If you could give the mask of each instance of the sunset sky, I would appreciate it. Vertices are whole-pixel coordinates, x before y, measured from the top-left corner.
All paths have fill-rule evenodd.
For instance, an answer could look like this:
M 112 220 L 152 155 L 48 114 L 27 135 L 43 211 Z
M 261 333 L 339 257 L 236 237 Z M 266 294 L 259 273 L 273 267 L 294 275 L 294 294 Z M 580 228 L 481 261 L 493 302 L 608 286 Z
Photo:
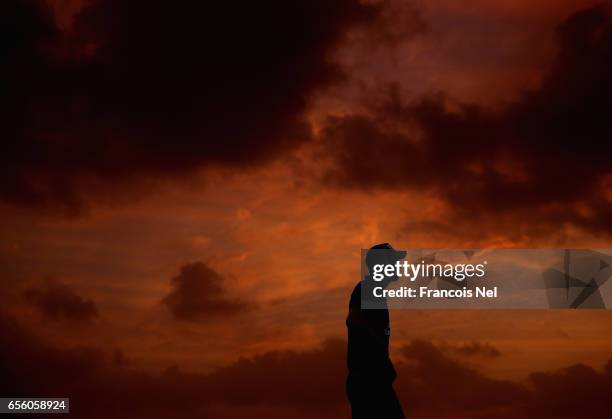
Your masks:
M 349 417 L 343 393 L 346 313 L 349 295 L 360 274 L 360 249 L 388 241 L 396 248 L 559 247 L 611 248 L 612 228 L 612 11 L 606 4 L 587 1 L 425 1 L 304 0 L 256 2 L 192 2 L 100 0 L 4 0 L 0 6 L 0 108 L 3 114 L 0 207 L 4 222 L 0 234 L 0 361 L 11 379 L 1 386 L 3 394 L 69 395 L 77 417 L 148 417 L 277 418 Z M 409 418 L 496 418 L 555 417 L 605 417 L 602 402 L 612 391 L 612 314 L 608 310 L 582 311 L 442 311 L 392 310 L 392 351 L 399 375 L 396 388 Z M 590 408 L 566 400 L 563 411 L 553 411 L 559 394 L 574 394 Z M 104 394 L 117 400 L 105 413 L 92 394 Z

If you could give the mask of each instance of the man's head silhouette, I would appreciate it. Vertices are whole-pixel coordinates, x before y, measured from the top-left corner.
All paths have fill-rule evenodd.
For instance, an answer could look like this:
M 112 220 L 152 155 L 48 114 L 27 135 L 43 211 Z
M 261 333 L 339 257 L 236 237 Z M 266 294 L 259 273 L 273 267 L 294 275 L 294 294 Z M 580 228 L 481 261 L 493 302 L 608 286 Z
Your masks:
M 406 255 L 406 251 L 397 251 L 388 243 L 382 243 L 371 247 L 368 251 L 365 258 L 365 262 L 371 278 L 374 273 L 376 265 L 393 265 L 398 261 L 404 259 Z M 385 275 L 385 280 L 379 285 L 384 286 L 390 282 L 398 279 L 396 275 L 390 276 Z

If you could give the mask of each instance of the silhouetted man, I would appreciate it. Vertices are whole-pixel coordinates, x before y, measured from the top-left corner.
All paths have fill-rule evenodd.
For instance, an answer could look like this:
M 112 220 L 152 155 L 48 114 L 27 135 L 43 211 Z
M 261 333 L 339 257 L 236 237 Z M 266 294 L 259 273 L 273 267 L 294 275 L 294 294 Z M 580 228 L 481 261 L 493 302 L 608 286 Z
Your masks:
M 387 242 L 373 246 L 366 255 L 366 264 L 370 274 L 357 284 L 351 295 L 346 323 L 348 330 L 348 351 L 347 355 L 348 373 L 346 388 L 351 407 L 353 419 L 403 419 L 404 415 L 398 399 L 392 386 L 396 373 L 389 356 L 389 345 L 390 333 L 389 314 L 386 299 L 376 298 L 374 305 L 377 309 L 362 308 L 362 294 L 365 299 L 373 299 L 372 293 L 373 287 L 385 287 L 398 277 L 386 277 L 381 281 L 372 281 L 373 266 L 379 264 L 393 264 L 406 256 L 406 252 L 394 250 Z

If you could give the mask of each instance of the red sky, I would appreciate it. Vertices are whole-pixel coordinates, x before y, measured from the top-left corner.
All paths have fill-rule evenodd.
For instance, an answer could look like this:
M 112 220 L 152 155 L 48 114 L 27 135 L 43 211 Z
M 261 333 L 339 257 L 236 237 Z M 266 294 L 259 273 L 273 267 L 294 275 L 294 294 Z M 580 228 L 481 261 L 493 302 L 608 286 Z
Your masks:
M 6 117 L 0 200 L 5 223 L 1 231 L 2 303 L 0 324 L 14 340 L 2 357 L 61 371 L 74 359 L 75 371 L 60 378 L 21 379 L 13 383 L 20 392 L 78 392 L 79 383 L 94 381 L 97 392 L 133 387 L 142 399 L 163 393 L 156 415 L 176 418 L 175 407 L 214 383 L 227 392 L 204 400 L 197 417 L 349 416 L 342 394 L 344 321 L 350 291 L 359 278 L 359 250 L 387 240 L 397 248 L 442 247 L 610 247 L 612 212 L 612 171 L 610 167 L 612 19 L 607 7 L 584 1 L 359 2 L 355 0 L 272 2 L 261 5 L 189 5 L 179 8 L 169 2 L 65 1 L 9 1 L 1 10 L 5 54 L 2 109 Z M 528 417 L 511 405 L 522 405 L 533 413 L 555 405 L 556 387 L 581 382 L 595 395 L 612 390 L 609 360 L 612 356 L 612 315 L 606 311 L 393 311 L 392 348 L 400 373 L 398 390 L 407 410 L 424 419 L 435 415 L 417 402 L 436 399 L 429 391 L 447 382 L 459 386 L 472 382 L 479 393 L 449 399 L 436 414 L 442 418 L 454 409 L 455 417 Z M 571 405 L 566 418 L 577 412 L 601 414 L 595 401 L 591 411 Z M 489 406 L 484 388 L 505 396 Z M 286 386 L 286 393 L 269 396 L 275 385 Z M 595 367 L 553 372 L 580 363 Z M 433 380 L 413 363 L 437 372 Z M 309 393 L 314 385 L 331 394 Z M 528 375 L 536 371 L 549 371 L 552 376 Z M 146 414 L 135 406 L 131 418 Z M 81 417 L 99 417 L 92 409 Z M 410 375 L 422 382 L 413 388 Z

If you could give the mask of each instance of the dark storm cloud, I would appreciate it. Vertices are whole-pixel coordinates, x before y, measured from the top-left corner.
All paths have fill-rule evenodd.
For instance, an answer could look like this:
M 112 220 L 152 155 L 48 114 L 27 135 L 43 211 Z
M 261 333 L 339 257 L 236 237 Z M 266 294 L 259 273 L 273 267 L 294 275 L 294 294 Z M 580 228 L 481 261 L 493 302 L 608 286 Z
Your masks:
M 579 364 L 555 372 L 533 373 L 529 377 L 534 389 L 535 396 L 532 403 L 529 407 L 530 411 L 538 415 L 560 418 L 603 418 L 609 415 L 609 406 L 607 409 L 603 400 L 609 400 L 612 396 L 612 360 L 607 363 L 602 374 L 588 366 Z
M 338 417 L 338 412 L 349 413 L 344 393 L 345 363 L 345 341 L 329 341 L 320 348 L 302 352 L 273 351 L 248 359 L 241 359 L 230 365 L 207 374 L 188 374 L 173 366 L 160 375 L 154 375 L 118 366 L 103 352 L 91 349 L 69 350 L 55 348 L 36 339 L 11 318 L 0 314 L 0 360 L 4 379 L 0 381 L 0 393 L 17 396 L 48 395 L 64 395 L 71 398 L 71 413 L 81 418 L 123 418 L 146 417 L 153 419 L 183 417 L 210 417 L 209 407 L 214 405 L 219 409 L 215 417 L 233 417 L 231 408 L 244 407 L 251 417 L 271 417 L 256 407 L 288 407 L 295 417 L 308 412 L 316 412 L 317 418 Z M 398 362 L 397 391 L 408 412 L 415 417 L 431 418 L 484 417 L 495 419 L 529 419 L 578 418 L 603 419 L 609 417 L 608 401 L 612 395 L 612 360 L 601 373 L 583 365 L 577 365 L 556 372 L 531 374 L 531 387 L 507 381 L 492 379 L 449 358 L 434 345 L 420 340 L 404 348 L 402 362 Z
M 442 348 L 449 352 L 460 356 L 469 357 L 479 357 L 494 358 L 499 357 L 503 354 L 497 348 L 487 343 L 477 342 L 479 341 L 474 341 L 468 344 L 458 345 L 442 345 Z
M 270 404 L 286 406 L 309 410 L 318 410 L 344 402 L 345 367 L 346 343 L 340 340 L 331 340 L 324 343 L 322 348 L 303 352 L 285 351 L 273 351 L 256 356 L 251 359 L 242 359 L 229 366 L 215 371 L 209 377 L 215 384 L 220 399 L 229 404 Z
M 575 13 L 557 27 L 558 52 L 550 70 L 539 88 L 525 93 L 518 101 L 499 112 L 478 105 L 456 102 L 443 93 L 433 94 L 405 104 L 396 88 L 389 89 L 389 101 L 369 115 L 351 115 L 329 118 L 321 138 L 337 167 L 326 176 L 329 182 L 351 187 L 372 188 L 408 188 L 438 192 L 454 205 L 461 216 L 509 212 L 532 219 L 537 218 L 552 224 L 569 221 L 590 229 L 609 231 L 612 221 L 612 205 L 604 190 L 604 182 L 610 188 L 612 135 L 612 25 L 609 11 L 600 6 Z
M 445 415 L 454 410 L 471 411 L 475 415 L 492 410 L 508 408 L 513 405 L 520 406 L 529 401 L 529 392 L 520 385 L 509 381 L 492 379 L 475 370 L 460 363 L 448 356 L 439 348 L 429 342 L 423 341 L 415 341 L 403 348 L 404 357 L 408 362 L 401 365 L 398 369 L 398 375 L 406 378 L 398 386 L 398 391 L 405 397 L 407 405 L 411 405 L 415 409 L 425 411 L 437 411 Z
M 43 315 L 51 319 L 64 319 L 88 322 L 93 321 L 99 314 L 98 310 L 94 302 L 77 294 L 73 289 L 66 285 L 54 280 L 47 280 L 42 286 L 28 289 L 23 293 L 26 300 L 38 308 Z
M 250 309 L 251 305 L 244 301 L 233 298 L 228 292 L 231 287 L 223 276 L 202 262 L 195 262 L 181 267 L 180 274 L 172 279 L 172 290 L 162 301 L 168 308 L 176 319 L 183 320 L 206 320 L 212 317 L 233 315 Z
M 411 40 L 418 35 L 424 35 L 430 31 L 430 26 L 423 16 L 422 10 L 412 2 L 408 1 L 387 1 L 383 2 L 384 6 L 380 10 L 378 17 L 360 31 L 356 31 L 353 40 L 354 44 L 360 44 L 366 48 L 370 48 L 379 46 L 390 47 L 394 47 L 400 44 Z M 368 50 L 358 51 L 359 54 L 368 55 Z
M 96 179 L 116 184 L 136 176 L 174 175 L 210 165 L 251 166 L 265 162 L 311 138 L 311 128 L 302 115 L 314 91 L 342 78 L 341 72 L 328 57 L 348 28 L 371 21 L 376 13 L 375 7 L 362 5 L 356 0 L 322 1 L 221 2 L 121 1 L 87 1 L 68 33 L 61 32 L 41 0 L 7 0 L 0 8 L 0 53 L 2 68 L 0 110 L 3 117 L 3 151 L 0 158 L 0 199 L 24 205 L 79 206 L 83 184 Z

